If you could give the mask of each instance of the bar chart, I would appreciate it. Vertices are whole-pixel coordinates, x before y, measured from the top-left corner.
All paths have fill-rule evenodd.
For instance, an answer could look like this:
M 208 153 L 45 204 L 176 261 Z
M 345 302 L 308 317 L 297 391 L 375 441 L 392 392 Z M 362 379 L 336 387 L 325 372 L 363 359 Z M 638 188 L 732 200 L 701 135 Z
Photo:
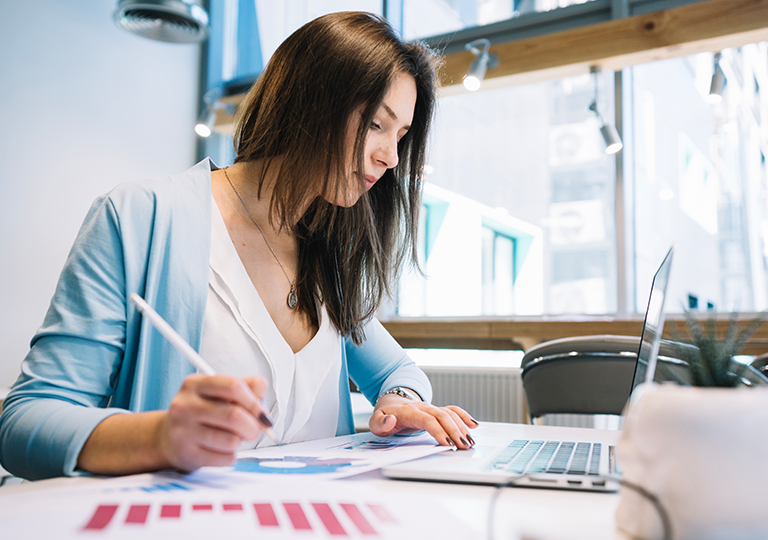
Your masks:
M 179 532 L 193 526 L 205 526 L 205 520 L 215 521 L 217 527 L 225 529 L 235 528 L 241 532 L 248 529 L 257 532 L 275 533 L 280 537 L 292 537 L 298 533 L 304 538 L 345 538 L 382 538 L 393 537 L 404 532 L 395 513 L 384 504 L 377 502 L 306 500 L 254 500 L 250 501 L 215 502 L 153 503 L 136 502 L 111 504 L 97 504 L 80 531 L 85 534 L 136 532 L 143 527 L 149 532 L 159 526 L 168 533 L 170 524 L 177 524 Z M 229 516 L 233 520 L 227 523 Z
M 0 540 L 28 540 L 32 538 L 55 538 L 59 540 L 166 540 L 170 538 L 189 540 L 209 540 L 221 538 L 256 538 L 260 540 L 317 539 L 362 539 L 401 540 L 405 538 L 438 538 L 449 540 L 477 537 L 472 516 L 464 513 L 462 504 L 448 506 L 414 494 L 398 485 L 361 479 L 335 480 L 317 480 L 315 475 L 304 476 L 305 481 L 287 481 L 285 475 L 256 475 L 248 473 L 241 477 L 214 470 L 204 470 L 189 474 L 166 472 L 101 479 L 92 478 L 68 479 L 59 486 L 38 491 L 34 489 L 0 497 Z

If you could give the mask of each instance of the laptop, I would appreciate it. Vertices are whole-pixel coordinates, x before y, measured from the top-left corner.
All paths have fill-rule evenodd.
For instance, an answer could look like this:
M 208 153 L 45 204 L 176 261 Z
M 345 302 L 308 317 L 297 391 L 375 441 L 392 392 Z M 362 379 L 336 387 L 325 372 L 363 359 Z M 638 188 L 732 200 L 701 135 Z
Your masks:
M 528 425 L 484 423 L 472 433 L 477 444 L 471 450 L 446 452 L 425 458 L 383 467 L 382 474 L 388 478 L 458 483 L 489 484 L 497 485 L 516 480 L 514 486 L 610 492 L 618 491 L 618 482 L 603 478 L 617 473 L 614 450 L 621 432 L 594 429 Z M 640 383 L 653 380 L 665 316 L 665 300 L 673 253 L 671 247 L 654 277 L 640 341 L 631 389 L 627 387 L 627 400 Z

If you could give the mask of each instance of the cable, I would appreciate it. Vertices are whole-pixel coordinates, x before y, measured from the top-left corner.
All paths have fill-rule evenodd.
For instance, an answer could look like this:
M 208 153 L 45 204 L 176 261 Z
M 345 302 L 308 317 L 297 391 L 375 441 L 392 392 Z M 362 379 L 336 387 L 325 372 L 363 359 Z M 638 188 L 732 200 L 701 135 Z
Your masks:
M 619 483 L 623 487 L 630 489 L 648 500 L 654 507 L 658 513 L 662 522 L 663 532 L 662 540 L 673 540 L 671 520 L 667 511 L 658 497 L 641 486 L 615 476 L 601 475 L 590 475 L 590 478 L 614 481 Z M 494 521 L 496 503 L 503 489 L 509 487 L 513 487 L 519 482 L 528 478 L 539 475 L 541 473 L 534 474 L 525 474 L 514 478 L 504 483 L 495 485 L 496 489 L 491 499 L 488 516 L 488 540 L 494 540 L 495 538 L 493 525 Z
M 622 479 L 617 479 L 620 485 L 637 493 L 648 500 L 654 507 L 657 511 L 662 522 L 663 532 L 663 540 L 672 540 L 672 524 L 668 513 L 658 497 L 641 486 Z

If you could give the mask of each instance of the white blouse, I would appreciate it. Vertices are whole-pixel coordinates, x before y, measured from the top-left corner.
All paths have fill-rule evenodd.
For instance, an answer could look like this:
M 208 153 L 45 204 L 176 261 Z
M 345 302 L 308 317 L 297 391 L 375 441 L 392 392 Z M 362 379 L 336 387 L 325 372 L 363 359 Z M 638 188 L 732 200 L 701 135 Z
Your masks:
M 232 242 L 223 219 L 214 200 L 212 206 L 212 229 L 208 297 L 202 337 L 201 354 L 218 373 L 240 377 L 261 376 L 270 384 L 262 403 L 274 421 L 273 432 L 281 444 L 319 438 L 336 436 L 339 411 L 339 382 L 342 357 L 342 342 L 340 333 L 333 327 L 324 309 L 321 314 L 320 328 L 317 333 L 303 349 L 294 354 L 274 323 L 244 267 Z M 275 444 L 268 438 L 262 436 L 255 441 L 242 445 L 241 449 Z

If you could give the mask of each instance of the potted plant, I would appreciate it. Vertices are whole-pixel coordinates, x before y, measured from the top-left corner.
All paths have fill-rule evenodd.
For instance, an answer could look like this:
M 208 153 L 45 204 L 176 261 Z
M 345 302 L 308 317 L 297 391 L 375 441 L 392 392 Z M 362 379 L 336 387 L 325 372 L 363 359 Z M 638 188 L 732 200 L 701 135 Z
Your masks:
M 675 336 L 677 341 L 687 341 L 696 347 L 681 347 L 681 358 L 689 364 L 692 387 L 669 384 L 640 385 L 631 398 L 621 438 L 617 448 L 617 463 L 625 482 L 616 516 L 618 527 L 633 537 L 648 539 L 715 539 L 768 538 L 768 521 L 764 516 L 764 506 L 768 498 L 768 468 L 764 465 L 768 443 L 768 386 L 759 385 L 761 374 L 734 360 L 734 356 L 765 319 L 762 314 L 746 328 L 739 330 L 737 314 L 732 316 L 725 335 L 718 337 L 714 318 L 701 322 L 687 312 L 688 339 Z
M 716 319 L 712 316 L 703 323 L 697 320 L 688 310 L 685 314 L 689 335 L 685 336 L 677 335 L 676 327 L 672 326 L 675 341 L 689 344 L 695 347 L 680 348 L 681 358 L 689 364 L 692 386 L 699 387 L 733 388 L 744 385 L 759 384 L 761 377 L 749 369 L 749 365 L 739 362 L 734 359 L 752 334 L 762 325 L 766 315 L 762 313 L 745 328 L 739 330 L 737 313 L 731 315 L 725 336 L 718 336 L 716 330 Z

